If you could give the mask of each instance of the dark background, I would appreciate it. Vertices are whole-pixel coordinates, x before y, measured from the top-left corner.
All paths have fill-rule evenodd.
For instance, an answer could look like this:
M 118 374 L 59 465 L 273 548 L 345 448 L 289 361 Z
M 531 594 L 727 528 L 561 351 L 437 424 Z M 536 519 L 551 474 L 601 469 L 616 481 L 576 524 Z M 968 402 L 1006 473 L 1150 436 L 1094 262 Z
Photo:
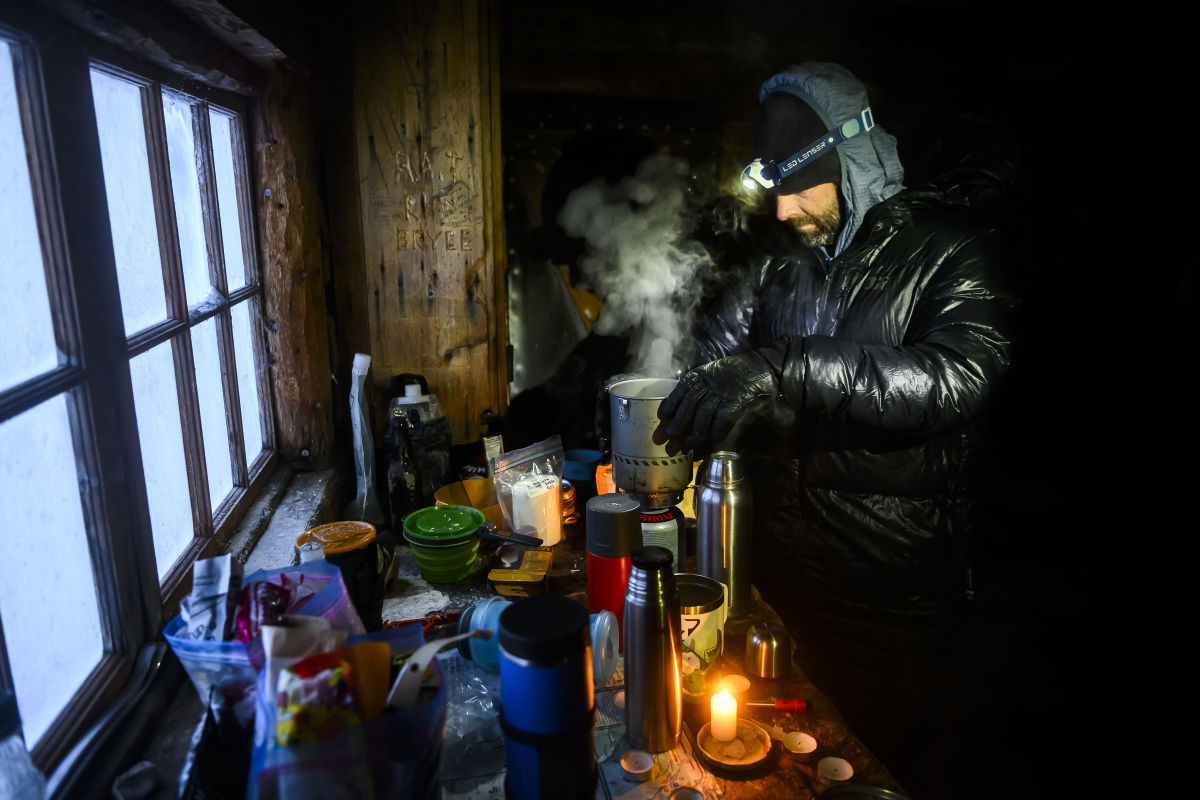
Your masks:
M 1176 751 L 1162 727 L 1175 716 L 1182 668 L 1179 611 L 1187 568 L 1180 546 L 1186 528 L 1184 471 L 1192 461 L 1183 314 L 1193 292 L 1180 203 L 1191 175 L 1181 109 L 1186 104 L 1178 18 L 1149 6 L 1066 8 L 1052 3 L 856 2 L 830 4 L 741 2 L 597 9 L 538 2 L 503 5 L 502 110 L 510 245 L 519 247 L 541 211 L 553 207 L 554 182 L 539 186 L 580 131 L 609 130 L 630 151 L 630 132 L 719 175 L 744 156 L 759 83 L 779 69 L 805 60 L 838 60 L 867 84 L 876 121 L 899 139 L 902 155 L 920 152 L 939 123 L 958 112 L 976 113 L 1005 127 L 1019 147 L 1023 169 L 1010 203 L 1015 276 L 1023 299 L 1014 363 L 993 407 L 996 432 L 978 569 L 977 675 L 978 714 L 964 733 L 986 749 L 967 765 L 982 797 L 1081 795 L 1090 788 L 1112 797 L 1153 780 L 1136 772 L 1137 759 L 1166 760 L 1156 777 L 1170 779 Z

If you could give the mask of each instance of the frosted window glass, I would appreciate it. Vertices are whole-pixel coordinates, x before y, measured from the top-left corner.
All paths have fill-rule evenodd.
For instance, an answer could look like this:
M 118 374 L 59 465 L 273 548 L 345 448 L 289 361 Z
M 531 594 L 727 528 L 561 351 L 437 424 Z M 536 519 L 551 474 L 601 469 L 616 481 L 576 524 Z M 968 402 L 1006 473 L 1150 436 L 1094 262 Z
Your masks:
M 232 128 L 233 120 L 227 116 L 210 110 L 209 117 L 217 189 L 227 286 L 231 290 L 245 286 L 247 282 L 243 255 L 233 154 Z
M 11 673 L 27 743 L 35 743 L 97 664 L 104 650 L 95 583 L 86 535 L 65 395 L 60 395 L 0 424 L 0 516 L 4 521 L 5 545 L 0 564 L 0 613 Z
M 140 87 L 118 77 L 93 69 L 91 73 L 92 91 L 100 143 L 106 195 L 126 336 L 166 319 L 163 272 L 152 192 Z
M 130 369 L 156 561 L 159 578 L 163 578 L 194 536 L 180 413 L 171 343 L 165 342 L 130 360 Z
M 13 72 L 12 53 L 8 44 L 0 38 L 0 188 L 0 275 L 4 291 L 0 293 L 0 319 L 5 320 L 5 335 L 0 343 L 0 391 L 53 368 L 59 361 L 51 319 L 43 262 Z
M 214 510 L 233 489 L 232 471 L 225 401 L 222 384 L 215 319 L 211 318 L 192 329 L 192 343 L 196 374 L 196 379 L 211 505 Z
M 184 274 L 187 303 L 190 309 L 206 302 L 212 292 L 207 259 L 191 106 L 188 98 L 167 92 L 163 92 L 163 109 L 178 234 Z
M 245 452 L 248 465 L 252 463 L 262 450 L 262 435 L 261 414 L 257 386 L 251 326 L 250 301 L 244 301 L 231 308 L 232 325 L 236 359 L 236 366 Z

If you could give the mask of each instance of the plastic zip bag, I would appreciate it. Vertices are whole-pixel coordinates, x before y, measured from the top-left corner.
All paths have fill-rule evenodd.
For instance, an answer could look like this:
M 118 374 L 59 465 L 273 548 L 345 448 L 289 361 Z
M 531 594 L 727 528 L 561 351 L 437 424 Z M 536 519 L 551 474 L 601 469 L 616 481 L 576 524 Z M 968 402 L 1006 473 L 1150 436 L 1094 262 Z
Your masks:
M 255 686 L 264 658 L 261 637 L 245 642 L 235 640 L 219 641 L 190 639 L 186 636 L 184 616 L 178 615 L 164 627 L 163 635 L 184 668 L 201 698 L 207 701 L 213 688 L 219 692 L 241 726 L 249 730 L 254 718 Z M 351 636 L 365 633 L 365 628 L 349 596 L 339 567 L 323 560 L 318 560 L 301 565 L 257 571 L 243 578 L 243 587 L 259 582 L 287 580 L 316 593 L 307 592 L 294 608 L 285 609 L 286 613 L 323 617 Z
M 497 459 L 493 479 L 498 500 L 506 522 L 513 532 L 533 535 L 541 538 L 544 546 L 552 546 L 562 540 L 562 480 L 565 458 L 560 435 L 556 434 L 541 442 L 504 454 Z
M 375 482 L 375 455 L 366 399 L 364 392 L 367 373 L 371 363 L 371 356 L 361 353 L 356 353 L 353 361 L 350 400 L 357 494 L 347 510 L 347 516 L 352 519 L 368 522 L 380 528 L 385 522 L 377 494 Z

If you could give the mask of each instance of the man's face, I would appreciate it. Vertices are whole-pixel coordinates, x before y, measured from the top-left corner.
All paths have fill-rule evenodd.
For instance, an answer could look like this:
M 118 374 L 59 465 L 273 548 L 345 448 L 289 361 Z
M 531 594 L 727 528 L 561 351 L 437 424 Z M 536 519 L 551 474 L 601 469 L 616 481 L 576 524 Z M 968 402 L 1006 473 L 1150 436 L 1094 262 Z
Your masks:
M 777 218 L 794 228 L 807 246 L 814 247 L 835 245 L 842 222 L 837 188 L 831 181 L 810 188 L 798 193 L 780 194 L 776 197 Z

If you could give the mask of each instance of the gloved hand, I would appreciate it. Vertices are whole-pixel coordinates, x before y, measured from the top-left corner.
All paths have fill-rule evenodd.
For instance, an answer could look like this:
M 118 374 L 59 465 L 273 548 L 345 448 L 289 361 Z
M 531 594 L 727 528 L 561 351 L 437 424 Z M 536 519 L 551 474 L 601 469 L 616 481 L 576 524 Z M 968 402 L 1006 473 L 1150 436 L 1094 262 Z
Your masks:
M 745 424 L 782 401 L 781 379 L 784 350 L 783 345 L 772 345 L 742 354 L 723 358 L 695 368 L 686 373 L 672 392 L 660 405 L 658 414 L 663 423 L 662 430 L 670 439 L 681 440 L 683 450 L 698 450 L 702 446 L 722 443 Z

